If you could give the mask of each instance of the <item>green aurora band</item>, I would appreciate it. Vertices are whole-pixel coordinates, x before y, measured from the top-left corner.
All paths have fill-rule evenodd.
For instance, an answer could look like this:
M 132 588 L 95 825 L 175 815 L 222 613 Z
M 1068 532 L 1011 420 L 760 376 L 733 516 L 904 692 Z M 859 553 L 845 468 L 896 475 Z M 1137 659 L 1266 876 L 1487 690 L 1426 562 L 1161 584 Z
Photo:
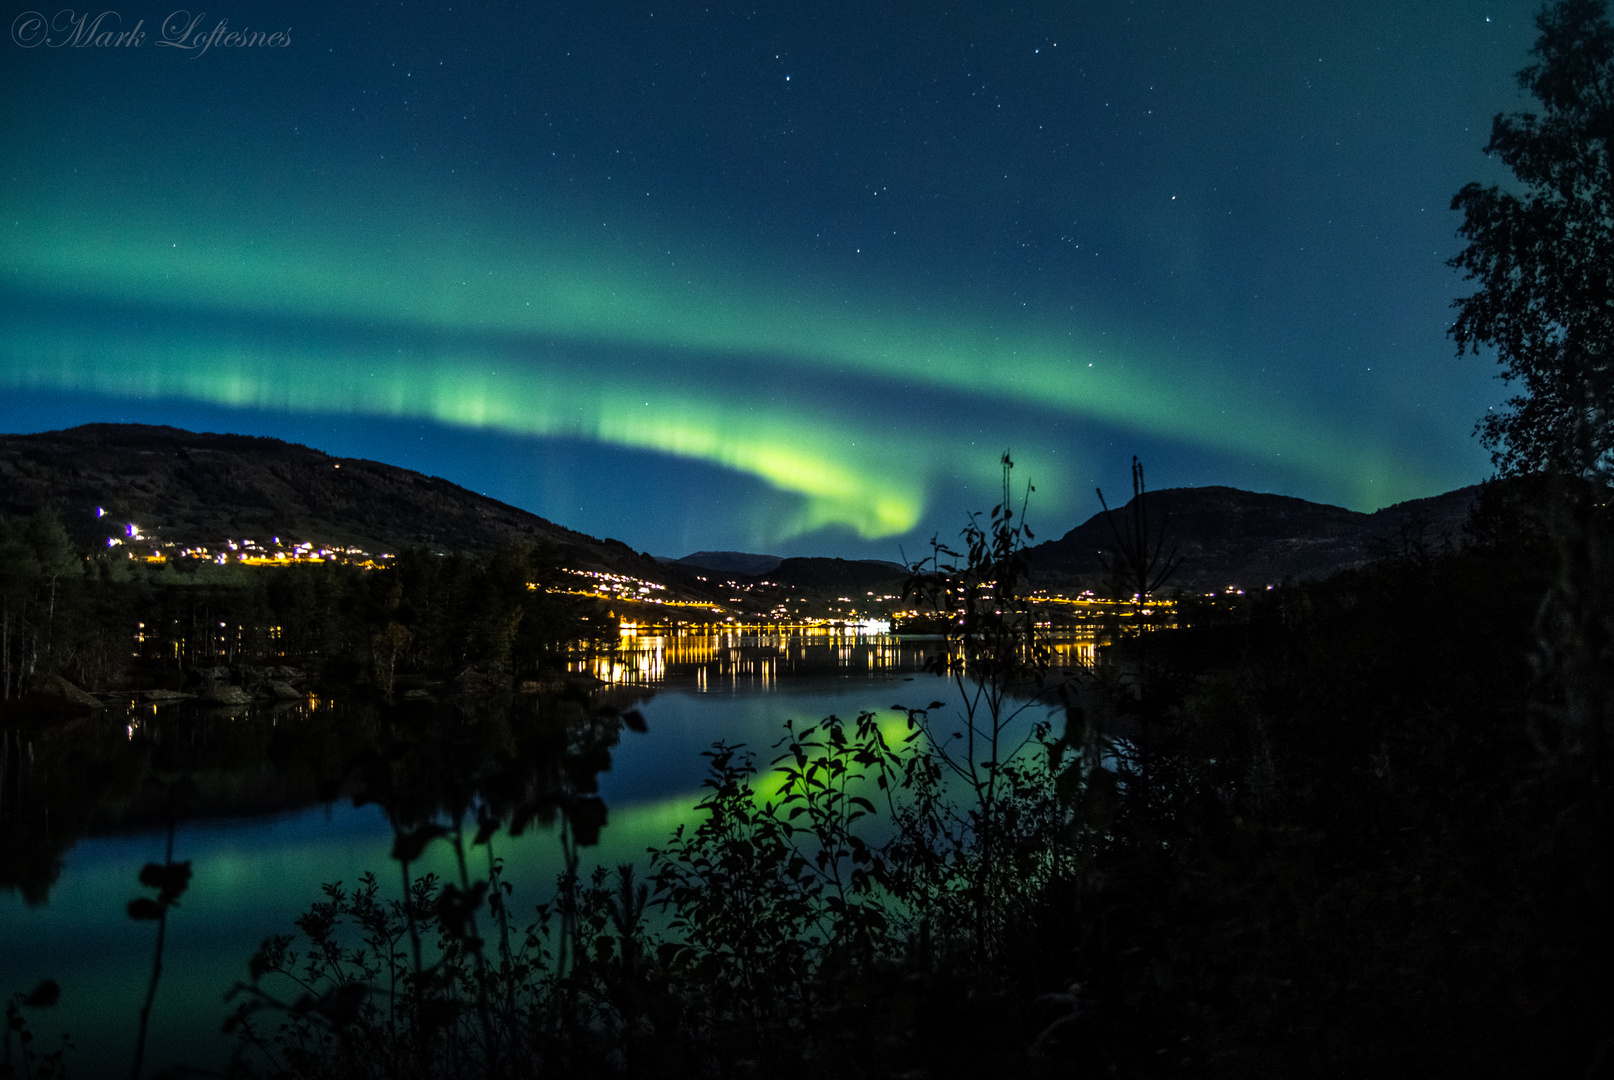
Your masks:
M 577 436 L 719 464 L 754 475 L 805 498 L 802 513 L 776 527 L 784 538 L 831 524 L 844 524 L 871 539 L 911 530 L 923 510 L 925 458 L 918 443 L 883 445 L 831 418 L 807 416 L 778 402 L 750 408 L 681 388 L 599 378 L 583 364 L 526 363 L 509 357 L 446 351 L 401 354 L 325 347 L 316 351 L 244 341 L 168 339 L 160 344 L 8 326 L 0 343 L 0 384 L 22 389 L 47 389 L 152 399 L 186 399 L 237 408 L 409 418 L 536 436 Z
M 995 469 L 980 440 L 907 422 L 746 396 L 744 367 L 787 368 L 831 385 L 838 374 L 877 379 L 927 392 L 1082 419 L 1284 464 L 1371 508 L 1428 492 L 1430 486 L 1383 450 L 1308 419 L 1255 407 L 1167 362 L 1149 365 L 1024 319 L 994 328 L 984 315 L 933 314 L 888 292 L 818 284 L 805 273 L 750 272 L 743 259 L 678 256 L 619 239 L 583 240 L 583 227 L 534 229 L 530 217 L 494 222 L 473 208 L 382 199 L 362 216 L 307 212 L 293 226 L 258 232 L 216 223 L 254 219 L 154 212 L 112 192 L 95 199 L 24 198 L 0 229 L 0 288 L 93 304 L 144 306 L 315 325 L 333 321 L 377 328 L 379 337 L 419 342 L 409 350 L 344 341 L 316 346 L 217 334 L 119 337 L 102 330 L 7 319 L 0 329 L 0 386 L 186 400 L 231 406 L 423 419 L 526 435 L 575 436 L 708 462 L 756 476 L 803 499 L 800 514 L 772 530 L 778 538 L 839 524 L 871 539 L 912 530 L 939 470 L 980 483 Z M 568 357 L 565 343 L 658 351 L 666 362 L 634 368 L 631 381 Z M 1012 441 L 1036 478 L 1056 473 L 1047 448 L 1019 430 Z M 872 438 L 895 427 L 902 438 Z

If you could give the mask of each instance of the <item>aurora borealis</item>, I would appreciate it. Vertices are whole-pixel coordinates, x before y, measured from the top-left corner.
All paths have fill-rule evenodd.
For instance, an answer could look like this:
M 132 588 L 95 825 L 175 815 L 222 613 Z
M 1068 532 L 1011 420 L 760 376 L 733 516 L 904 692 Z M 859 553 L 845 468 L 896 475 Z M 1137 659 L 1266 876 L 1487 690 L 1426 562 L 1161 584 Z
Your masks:
M 1034 522 L 1061 532 L 1093 512 L 1092 486 L 1120 490 L 1133 452 L 1145 457 L 1154 486 L 1225 483 L 1369 509 L 1479 480 L 1487 464 L 1469 431 L 1501 394 L 1487 360 L 1452 356 L 1447 305 L 1465 286 L 1443 263 L 1456 249 L 1450 194 L 1492 168 L 1480 153 L 1492 113 L 1518 106 L 1512 78 L 1533 36 L 1528 5 L 1388 5 L 1306 14 L 1275 3 L 1217 15 L 1193 5 L 969 5 L 937 10 L 829 3 L 810 9 L 643 4 L 460 8 L 404 3 L 341 7 L 277 4 L 206 13 L 237 28 L 292 28 L 292 45 L 271 50 L 57 47 L 6 42 L 0 290 L 0 428 L 22 431 L 117 419 L 273 435 L 438 474 L 567 524 L 665 555 L 716 548 L 892 557 L 991 502 L 998 456 L 1007 446 L 1038 489 Z M 161 27 L 169 11 L 115 8 L 123 23 Z

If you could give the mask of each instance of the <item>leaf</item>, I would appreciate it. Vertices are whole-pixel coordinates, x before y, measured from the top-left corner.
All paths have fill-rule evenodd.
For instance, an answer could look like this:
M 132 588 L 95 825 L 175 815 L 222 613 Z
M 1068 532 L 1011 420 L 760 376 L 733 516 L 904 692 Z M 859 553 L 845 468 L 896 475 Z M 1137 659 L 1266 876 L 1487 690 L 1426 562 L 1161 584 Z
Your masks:
M 149 863 L 144 866 L 139 875 L 139 879 L 142 884 L 159 891 L 158 903 L 167 906 L 174 904 L 186 890 L 192 875 L 191 861 L 187 860 L 183 862 L 159 864 Z
M 341 1027 L 351 1023 L 358 1018 L 359 1012 L 369 991 L 368 987 L 360 983 L 348 983 L 334 989 L 312 1006 L 314 1010 L 324 1014 L 335 1026 Z
M 129 917 L 138 921 L 158 920 L 163 914 L 164 909 L 153 899 L 142 897 L 129 902 L 127 908 Z
M 391 857 L 396 860 L 407 863 L 416 861 L 431 840 L 444 836 L 447 831 L 443 826 L 436 824 L 429 824 L 412 830 L 400 830 L 396 833 L 394 846 Z
M 24 999 L 22 1004 L 29 1007 L 42 1008 L 54 1006 L 59 1001 L 61 990 L 60 986 L 55 980 L 47 978 L 41 981 Z
M 678 968 L 693 954 L 694 950 L 689 946 L 672 942 L 663 942 L 658 944 L 656 951 L 658 961 L 664 969 L 672 970 Z
M 490 818 L 482 820 L 479 824 L 478 830 L 472 843 L 473 847 L 486 845 L 500 827 L 497 819 Z
M 596 796 L 584 796 L 571 803 L 566 810 L 566 816 L 572 827 L 578 844 L 585 847 L 598 845 L 601 830 L 607 822 L 607 812 L 605 803 Z
M 644 733 L 648 730 L 646 722 L 641 712 L 635 709 L 630 709 L 622 714 L 621 718 L 624 724 L 632 731 L 639 733 Z

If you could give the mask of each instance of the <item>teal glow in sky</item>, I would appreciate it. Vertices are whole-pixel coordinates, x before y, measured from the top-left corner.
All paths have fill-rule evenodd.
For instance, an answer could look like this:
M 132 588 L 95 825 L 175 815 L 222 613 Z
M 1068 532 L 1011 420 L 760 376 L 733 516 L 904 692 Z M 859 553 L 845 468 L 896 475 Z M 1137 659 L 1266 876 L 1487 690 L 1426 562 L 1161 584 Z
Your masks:
M 1062 531 L 1090 514 L 1094 484 L 1120 489 L 1132 453 L 1144 455 L 1155 487 L 1219 482 L 1369 508 L 1478 480 L 1486 470 L 1471 424 L 1500 395 L 1484 362 L 1456 359 L 1443 335 L 1453 295 L 1451 192 L 1489 167 L 1479 153 L 1490 113 L 1515 106 L 1512 79 L 1532 36 L 1526 7 L 1391 8 L 1315 19 L 1275 6 L 1265 21 L 1180 7 L 954 11 L 937 19 L 832 6 L 809 18 L 725 8 L 594 7 L 510 13 L 499 35 L 443 6 L 288 8 L 294 48 L 195 56 L 7 44 L 0 211 L 0 425 L 15 430 L 121 418 L 273 434 L 439 474 L 568 524 L 671 556 L 709 547 L 890 557 L 986 503 L 1005 446 L 1036 484 L 1043 532 Z

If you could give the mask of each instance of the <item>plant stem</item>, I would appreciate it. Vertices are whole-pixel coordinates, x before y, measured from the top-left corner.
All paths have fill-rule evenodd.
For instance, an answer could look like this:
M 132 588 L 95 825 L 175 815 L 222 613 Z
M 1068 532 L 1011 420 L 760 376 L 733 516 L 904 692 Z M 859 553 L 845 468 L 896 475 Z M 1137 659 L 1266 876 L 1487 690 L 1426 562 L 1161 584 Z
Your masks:
M 152 973 L 146 998 L 140 1012 L 137 1039 L 131 1076 L 131 1080 L 141 1080 L 150 1016 L 162 969 L 162 961 L 166 932 L 166 921 L 169 905 L 163 903 L 157 921 L 158 925 Z M 168 792 L 169 816 L 165 855 L 165 865 L 172 865 L 176 823 L 173 802 L 173 790 L 171 785 Z

